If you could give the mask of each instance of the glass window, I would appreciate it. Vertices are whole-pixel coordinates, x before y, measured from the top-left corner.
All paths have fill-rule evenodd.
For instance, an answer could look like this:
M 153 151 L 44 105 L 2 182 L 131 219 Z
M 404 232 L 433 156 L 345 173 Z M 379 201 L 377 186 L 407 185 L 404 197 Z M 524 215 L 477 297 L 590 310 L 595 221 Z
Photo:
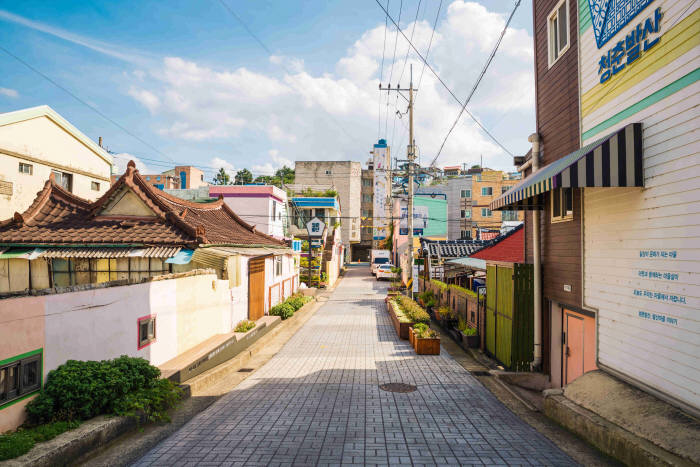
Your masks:
M 482 187 L 481 191 L 481 195 L 484 196 L 492 196 L 493 192 L 493 191 L 492 187 Z
M 31 175 L 33 174 L 33 168 L 32 164 L 29 164 L 20 162 L 19 165 L 19 173 L 21 173 Z
M 149 176 L 147 176 L 145 177 L 146 181 L 150 181 L 151 177 Z
M 156 316 L 149 316 L 138 319 L 138 328 L 139 332 L 138 339 L 138 350 L 150 344 L 156 340 Z
M 571 220 L 573 219 L 573 188 L 559 188 L 551 192 L 551 218 L 552 222 L 557 222 Z
M 487 208 L 483 208 L 482 207 L 481 212 L 482 217 L 491 217 L 492 215 L 492 211 Z
M 502 212 L 502 220 L 505 221 L 517 221 L 518 219 L 518 215 L 517 211 L 511 211 L 505 210 L 503 211 Z
M 557 60 L 569 47 L 569 35 L 568 4 L 568 0 L 562 0 L 552 11 L 548 18 L 548 32 L 549 66 L 551 67 Z
M 274 266 L 275 276 L 279 276 L 282 275 L 282 256 L 280 255 L 276 255 L 278 256 L 274 256 Z
M 55 182 L 60 186 L 66 190 L 72 193 L 72 174 L 67 173 L 58 171 L 53 169 L 54 178 Z
M 466 190 L 461 190 L 461 198 L 471 198 L 471 190 L 469 189 L 464 189 Z
M 502 186 L 502 194 L 506 193 L 511 187 L 509 186 Z
M 0 404 L 16 399 L 24 395 L 35 391 L 39 389 L 41 385 L 41 362 L 42 354 L 40 353 L 23 359 L 18 359 L 0 366 Z
M 94 191 L 99 191 L 100 189 L 100 183 L 98 182 L 92 181 L 91 184 L 91 189 Z

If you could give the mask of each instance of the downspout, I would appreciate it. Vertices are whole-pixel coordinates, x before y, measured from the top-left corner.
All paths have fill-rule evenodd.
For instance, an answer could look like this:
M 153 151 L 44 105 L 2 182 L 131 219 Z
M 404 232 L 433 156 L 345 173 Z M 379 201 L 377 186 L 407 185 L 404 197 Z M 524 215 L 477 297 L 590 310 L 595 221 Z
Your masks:
M 542 366 L 542 294 L 541 273 L 540 214 L 539 210 L 532 210 L 533 234 L 533 258 L 534 262 L 533 281 L 533 297 L 534 301 L 533 314 L 533 331 L 534 357 L 532 365 L 534 369 L 539 370 Z M 529 136 L 528 140 L 532 145 L 532 171 L 531 176 L 535 174 L 539 168 L 540 144 L 540 136 L 536 132 Z

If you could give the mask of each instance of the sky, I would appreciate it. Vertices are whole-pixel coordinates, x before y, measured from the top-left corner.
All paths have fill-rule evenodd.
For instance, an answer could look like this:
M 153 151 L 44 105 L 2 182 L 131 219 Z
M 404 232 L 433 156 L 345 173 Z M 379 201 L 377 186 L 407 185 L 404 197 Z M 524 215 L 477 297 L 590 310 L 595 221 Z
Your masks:
M 482 163 L 494 169 L 513 170 L 512 155 L 523 155 L 530 148 L 526 138 L 535 130 L 532 28 L 532 0 L 522 0 L 491 64 L 466 109 L 497 139 L 496 143 L 464 112 L 449 137 L 445 139 L 461 108 L 415 52 L 375 0 L 318 1 L 156 0 L 121 1 L 25 0 L 21 2 L 0 0 L 0 113 L 47 104 L 94 140 L 103 137 L 104 145 L 115 154 L 116 171 L 123 171 L 129 159 L 134 159 L 142 173 L 160 173 L 176 164 L 202 167 L 210 179 L 221 166 L 231 173 L 246 167 L 256 175 L 271 174 L 282 165 L 293 166 L 294 160 L 354 160 L 366 163 L 374 142 L 383 137 L 392 148 L 392 156 L 405 159 L 408 138 L 407 102 L 396 93 L 379 92 L 378 84 L 408 87 L 411 67 L 416 95 L 414 117 L 416 145 L 421 165 L 429 165 L 439 152 L 435 166 Z M 514 6 L 515 1 L 379 0 L 447 87 L 462 101 L 469 95 Z

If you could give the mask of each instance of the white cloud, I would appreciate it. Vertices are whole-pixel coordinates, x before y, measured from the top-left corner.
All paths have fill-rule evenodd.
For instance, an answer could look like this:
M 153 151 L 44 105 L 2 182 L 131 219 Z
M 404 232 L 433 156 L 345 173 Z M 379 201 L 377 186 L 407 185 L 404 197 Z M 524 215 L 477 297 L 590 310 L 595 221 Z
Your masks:
M 152 173 L 145 163 L 135 156 L 129 153 L 120 153 L 116 154 L 113 154 L 114 172 L 119 175 L 123 174 L 126 170 L 128 162 L 132 160 L 135 162 L 136 168 L 141 174 L 147 174 Z
M 217 173 L 219 168 L 223 168 L 228 175 L 230 176 L 232 181 L 235 177 L 237 170 L 232 163 L 228 161 L 218 157 L 214 157 L 209 161 L 208 166 L 217 168 L 216 171 Z
M 161 134 L 177 139 L 240 145 L 240 141 L 256 140 L 253 170 L 271 172 L 295 160 L 366 160 L 365 154 L 376 138 L 379 124 L 381 137 L 388 138 L 395 156 L 404 156 L 407 143 L 406 118 L 395 119 L 396 111 L 406 112 L 406 102 L 393 93 L 388 101 L 384 92 L 381 106 L 382 116 L 378 123 L 379 93 L 377 87 L 381 75 L 383 83 L 407 85 L 411 63 L 416 86 L 424 68 L 412 49 L 404 63 L 409 43 L 389 27 L 384 68 L 380 68 L 385 34 L 383 23 L 362 34 L 332 66 L 333 72 L 315 74 L 306 69 L 303 60 L 279 55 L 268 57 L 271 63 L 280 67 L 279 73 L 261 73 L 244 67 L 215 69 L 177 57 L 169 57 L 149 72 L 150 84 L 139 81 L 129 94 L 153 113 Z M 494 132 L 515 154 L 527 149 L 527 137 L 534 128 L 534 84 L 532 60 L 532 38 L 525 30 L 509 28 L 495 58 L 468 107 L 488 128 L 500 123 Z M 429 62 L 461 100 L 466 97 L 505 24 L 506 16 L 490 11 L 481 4 L 456 0 L 449 5 L 433 36 Z M 429 162 L 436 154 L 445 135 L 460 111 L 458 105 L 426 68 L 418 93 L 415 116 L 415 133 L 423 164 Z M 438 162 L 440 166 L 465 162 L 474 163 L 483 155 L 485 163 L 495 168 L 509 168 L 513 161 L 465 114 L 447 142 Z M 420 51 L 425 51 L 433 33 L 431 22 L 417 21 L 412 41 Z M 284 148 L 284 158 L 277 152 L 264 153 L 265 143 Z M 396 60 L 392 68 L 391 59 L 395 39 L 397 43 Z M 403 24 L 407 36 L 413 30 L 414 23 Z M 238 166 L 252 165 L 248 159 L 235 161 Z
M 19 94 L 17 90 L 9 88 L 0 87 L 0 95 L 3 95 L 7 97 L 14 98 L 18 98 Z

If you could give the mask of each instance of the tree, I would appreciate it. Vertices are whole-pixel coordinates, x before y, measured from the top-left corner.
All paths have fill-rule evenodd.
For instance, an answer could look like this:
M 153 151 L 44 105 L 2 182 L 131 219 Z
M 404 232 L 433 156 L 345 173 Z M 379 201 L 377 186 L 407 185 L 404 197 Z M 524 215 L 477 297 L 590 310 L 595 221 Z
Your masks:
M 216 185 L 226 185 L 230 184 L 230 176 L 226 172 L 224 168 L 220 168 L 218 173 L 214 176 L 213 183 Z
M 235 176 L 235 184 L 248 184 L 252 182 L 253 180 L 253 176 L 251 172 L 246 168 L 243 169 L 238 171 Z
M 286 165 L 279 169 L 275 173 L 275 177 L 279 179 L 283 184 L 290 184 L 294 183 L 295 177 L 295 171 Z

